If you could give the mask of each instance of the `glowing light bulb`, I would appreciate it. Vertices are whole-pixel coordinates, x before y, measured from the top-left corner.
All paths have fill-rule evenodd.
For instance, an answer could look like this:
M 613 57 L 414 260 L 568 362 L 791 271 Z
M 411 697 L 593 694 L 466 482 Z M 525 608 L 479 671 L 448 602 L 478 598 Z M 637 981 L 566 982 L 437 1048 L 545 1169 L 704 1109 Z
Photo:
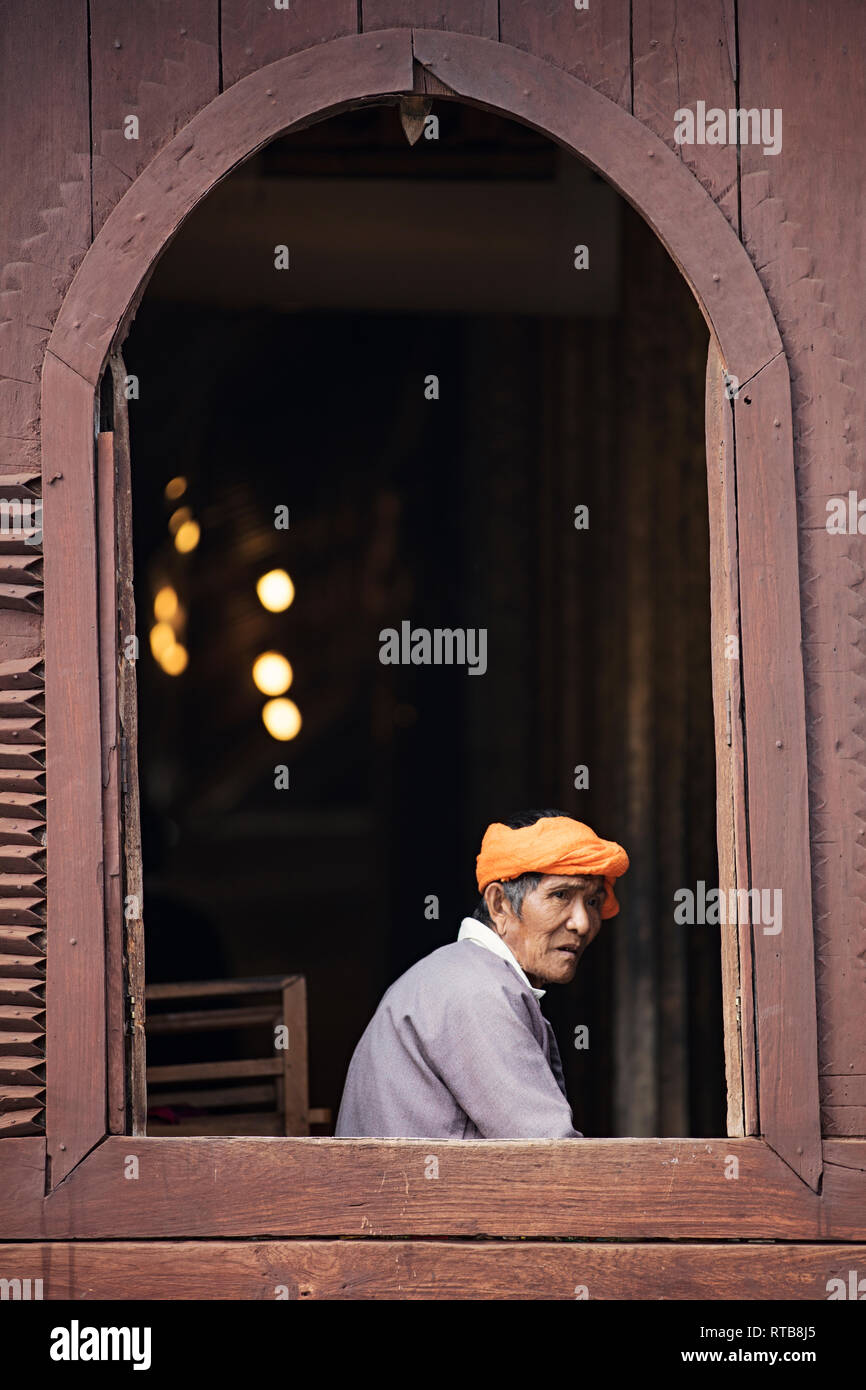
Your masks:
M 276 651 L 262 653 L 255 661 L 252 670 L 253 681 L 258 689 L 266 695 L 279 696 L 289 689 L 293 679 L 292 667 L 286 658 Z
M 159 621 L 151 629 L 149 635 L 151 650 L 155 659 L 161 663 L 164 655 L 176 642 L 174 631 L 168 622 Z
M 177 500 L 187 490 L 187 479 L 182 476 L 176 476 L 167 483 L 164 490 L 165 499 L 169 501 Z
M 179 604 L 177 594 L 172 586 L 163 586 L 157 593 L 154 599 L 154 615 L 158 621 L 168 623 L 177 613 Z
M 187 506 L 176 509 L 171 515 L 168 522 L 168 526 L 170 533 L 174 536 L 185 521 L 192 520 L 192 509 Z
M 277 740 L 286 741 L 295 738 L 301 727 L 302 720 L 299 709 L 293 701 L 281 698 L 268 700 L 262 709 L 262 718 L 268 733 Z
M 188 652 L 182 644 L 175 643 L 163 653 L 160 663 L 166 673 L 172 676 L 180 675 L 186 668 L 188 664 Z
M 195 549 L 199 542 L 200 536 L 200 526 L 195 520 L 186 520 L 181 524 L 176 533 L 174 539 L 175 548 L 181 553 L 188 553 Z
M 295 595 L 294 584 L 286 571 L 282 569 L 274 569 L 261 576 L 256 585 L 257 594 L 261 603 L 269 612 L 280 612 L 286 610 L 291 604 Z

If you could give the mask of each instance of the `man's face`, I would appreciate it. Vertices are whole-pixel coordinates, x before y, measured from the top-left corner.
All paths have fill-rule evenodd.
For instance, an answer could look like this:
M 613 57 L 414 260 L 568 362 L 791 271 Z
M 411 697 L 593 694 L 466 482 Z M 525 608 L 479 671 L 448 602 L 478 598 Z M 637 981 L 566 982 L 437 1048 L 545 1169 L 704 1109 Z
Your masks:
M 603 876 L 543 875 L 537 887 L 524 896 L 520 917 L 516 916 L 500 884 L 490 884 L 484 896 L 494 929 L 512 952 L 535 987 L 567 983 L 574 978 L 579 960 L 586 948 L 599 932 L 605 892 Z

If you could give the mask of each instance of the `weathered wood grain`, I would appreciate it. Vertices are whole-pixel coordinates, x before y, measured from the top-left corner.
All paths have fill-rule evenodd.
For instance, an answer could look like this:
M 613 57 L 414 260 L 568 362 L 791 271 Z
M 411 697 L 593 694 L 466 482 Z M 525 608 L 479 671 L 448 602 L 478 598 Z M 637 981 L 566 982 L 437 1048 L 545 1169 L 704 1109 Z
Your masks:
M 739 655 L 731 659 L 729 639 L 733 638 L 739 653 L 740 630 L 735 460 L 732 405 L 725 392 L 725 373 L 717 346 L 712 340 L 708 354 L 705 405 L 711 549 L 711 634 L 717 769 L 716 808 L 720 888 L 748 884 L 744 748 Z M 751 932 L 747 923 L 721 926 L 722 968 L 729 1134 L 757 1134 L 757 1061 L 755 1050 Z
M 594 167 L 641 212 L 682 271 L 718 340 L 726 368 L 745 382 L 777 354 L 781 345 L 771 311 L 750 261 L 734 233 L 698 181 L 660 139 L 599 92 L 527 54 L 468 35 L 446 36 L 434 30 L 417 30 L 412 38 L 416 60 L 458 94 L 479 100 L 547 132 Z
M 436 29 L 474 34 L 493 39 L 498 38 L 498 0 L 361 0 L 360 8 L 363 32 L 401 26 Z
M 115 332 L 159 254 L 189 212 L 224 174 L 279 132 L 323 112 L 388 91 L 412 89 L 411 34 L 393 30 L 335 40 L 333 44 L 288 57 L 236 84 L 205 108 L 151 162 L 112 213 L 86 257 L 86 265 L 66 299 L 51 339 L 51 351 L 95 388 Z
M 6 1238 L 95 1239 L 193 1238 L 268 1235 L 612 1237 L 623 1239 L 866 1239 L 866 1175 L 847 1161 L 826 1171 L 823 1192 L 819 1197 L 764 1143 L 755 1139 L 575 1141 L 571 1143 L 383 1141 L 378 1140 L 205 1138 L 171 1139 L 110 1136 L 50 1193 L 35 1227 L 32 1211 L 6 1216 Z M 129 1156 L 138 1158 L 138 1179 L 127 1178 Z M 439 1179 L 430 1179 L 429 1156 L 438 1158 Z M 503 1174 L 507 1174 L 508 1201 L 503 1200 Z
M 775 916 L 775 893 L 781 894 L 782 922 L 752 927 L 761 1133 L 811 1185 L 820 1175 L 820 1124 L 818 1110 L 818 1067 L 810 872 L 806 742 L 791 421 L 784 404 L 788 391 L 788 366 L 782 354 L 739 391 L 734 408 L 737 466 L 741 655 L 749 800 L 750 888 L 767 894 Z
M 826 1299 L 829 1280 L 840 1277 L 848 1287 L 850 1267 L 866 1262 L 866 1246 L 809 1245 L 612 1244 L 533 1242 L 484 1242 L 273 1240 L 257 1241 L 32 1243 L 0 1247 L 3 1273 L 14 1271 L 15 1278 L 41 1279 L 44 1300 L 322 1300 L 510 1300 L 531 1301 L 704 1299 L 812 1301 Z
M 674 0 L 633 0 L 632 15 L 634 115 L 664 140 L 709 192 L 734 228 L 739 228 L 737 143 L 721 145 L 677 145 L 674 140 L 675 112 L 683 107 L 695 110 L 698 99 L 708 108 L 720 108 L 727 112 L 736 106 L 737 59 L 735 37 L 734 0 L 692 0 L 685 6 Z
M 222 83 L 225 90 L 242 78 L 288 55 L 335 38 L 357 33 L 359 0 L 296 0 L 286 8 L 279 9 L 260 0 L 221 0 L 221 37 Z
M 742 147 L 743 238 L 773 304 L 790 366 L 796 426 L 796 476 L 801 518 L 799 567 L 805 659 L 814 919 L 821 1069 L 827 1073 L 866 1072 L 866 722 L 866 597 L 862 535 L 827 534 L 825 498 L 855 489 L 863 497 L 863 450 L 866 373 L 862 344 L 866 339 L 866 222 L 857 209 L 863 169 L 860 134 L 866 119 L 866 74 L 860 57 L 866 44 L 866 8 L 848 3 L 822 8 L 819 27 L 804 23 L 802 5 L 790 0 L 768 6 L 740 0 L 741 105 L 782 110 L 782 153 L 766 157 L 759 146 Z
M 56 913 L 49 931 L 49 964 L 47 980 L 47 1129 L 54 1181 L 59 1181 L 105 1132 L 105 981 L 102 802 L 94 462 L 93 392 L 88 383 L 49 353 L 45 364 L 42 444 L 46 494 L 44 519 L 46 583 L 55 582 L 55 600 L 46 609 L 46 730 L 51 754 L 47 790 L 47 869 Z
M 98 232 L 112 208 L 152 157 L 192 116 L 219 93 L 218 2 L 212 0 L 139 0 L 132 6 L 121 0 L 94 0 L 90 7 L 90 46 L 93 149 L 93 230 Z M 138 129 L 135 139 L 127 136 L 129 116 L 137 117 Z
M 126 1072 L 132 1133 L 144 1133 L 146 1120 L 145 991 L 143 904 L 143 879 L 138 762 L 137 660 L 127 659 L 126 645 L 136 638 L 134 585 L 131 465 L 128 406 L 125 393 L 126 369 L 119 349 L 110 357 L 113 397 L 113 447 L 116 493 L 112 523 L 116 549 L 117 577 L 115 623 L 114 673 L 116 678 L 121 764 L 121 795 L 113 813 L 119 817 L 113 828 L 121 847 L 119 868 L 124 911 L 107 925 L 114 952 L 125 965 L 123 1010 L 128 1010 L 129 1044 L 127 1050 L 123 1033 L 115 1034 L 113 1066 Z M 127 914 L 125 906 L 130 899 L 138 903 L 139 911 Z M 123 1027 L 128 1021 L 124 1012 Z
M 106 970 L 108 1131 L 121 1134 L 125 1130 L 126 1108 L 125 1003 L 122 881 L 121 876 L 121 835 L 120 738 L 118 710 L 118 682 L 119 646 L 115 460 L 113 431 L 101 431 L 97 443 L 98 562 L 100 673 L 100 721 L 102 740 L 102 761 L 104 858 L 103 863 L 106 921 Z
M 39 467 L 39 380 L 44 349 L 62 297 L 88 245 L 90 234 L 88 131 L 87 0 L 70 0 L 62 5 L 21 4 L 5 6 L 0 31 L 0 130 L 0 185 L 5 191 L 0 210 L 0 453 L 3 472 Z
M 630 7 L 628 0 L 605 0 L 605 4 L 594 4 L 580 11 L 557 0 L 500 0 L 500 39 L 503 44 L 513 45 L 566 70 L 583 82 L 593 87 L 625 108 L 631 110 Z

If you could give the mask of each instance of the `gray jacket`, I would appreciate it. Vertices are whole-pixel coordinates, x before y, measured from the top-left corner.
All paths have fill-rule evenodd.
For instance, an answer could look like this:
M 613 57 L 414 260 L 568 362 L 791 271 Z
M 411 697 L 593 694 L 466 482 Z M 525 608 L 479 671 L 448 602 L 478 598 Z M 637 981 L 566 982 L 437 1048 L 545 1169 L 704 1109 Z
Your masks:
M 356 1048 L 349 1067 L 336 1127 L 336 1136 L 421 1137 L 447 1139 L 512 1138 L 579 1138 L 566 1097 L 561 1061 L 553 1031 L 533 993 L 507 961 L 467 939 L 442 946 L 415 964 L 388 989 Z

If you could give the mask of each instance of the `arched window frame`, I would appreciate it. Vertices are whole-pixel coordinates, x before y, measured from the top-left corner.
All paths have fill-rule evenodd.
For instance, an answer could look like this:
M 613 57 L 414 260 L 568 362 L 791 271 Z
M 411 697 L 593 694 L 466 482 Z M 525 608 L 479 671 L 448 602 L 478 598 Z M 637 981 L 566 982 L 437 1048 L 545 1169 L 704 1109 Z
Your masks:
M 804 698 L 790 382 L 779 331 L 749 256 L 709 195 L 664 143 L 620 107 L 572 76 L 526 53 L 468 35 L 428 30 L 393 30 L 343 38 L 271 64 L 238 82 L 201 111 L 152 161 L 115 207 L 81 264 L 51 334 L 42 376 L 46 642 L 48 955 L 46 1128 L 57 1235 L 77 1210 L 74 1234 L 82 1235 L 447 1234 L 769 1237 L 831 1230 L 820 1213 L 821 1155 Z M 725 968 L 729 1096 L 739 1097 L 747 1137 L 452 1145 L 413 1140 L 163 1139 L 123 1136 L 112 1113 L 123 1046 L 117 1000 L 105 989 L 123 942 L 124 920 L 102 874 L 119 875 L 119 757 L 110 732 L 116 697 L 114 654 L 100 648 L 99 589 L 114 542 L 114 500 L 96 486 L 95 423 L 100 385 L 111 348 L 121 343 L 152 268 L 188 214 L 228 172 L 276 135 L 384 95 L 432 90 L 490 108 L 545 133 L 601 173 L 650 224 L 688 281 L 712 333 L 706 403 L 713 581 L 713 673 L 720 797 L 718 813 L 721 881 L 781 888 L 785 912 L 781 935 L 741 928 Z M 124 1182 L 122 1158 L 132 1150 L 147 1154 L 148 1183 Z M 424 1158 L 433 1150 L 449 1168 L 448 1187 L 425 1181 Z M 719 665 L 719 637 L 737 635 L 741 660 Z M 736 966 L 744 975 L 739 1029 L 731 1009 Z M 750 1181 L 726 1182 L 724 1164 L 733 1155 Z M 724 395 L 725 374 L 740 384 L 735 399 Z M 515 1200 L 503 1202 L 501 1180 L 505 1174 Z

